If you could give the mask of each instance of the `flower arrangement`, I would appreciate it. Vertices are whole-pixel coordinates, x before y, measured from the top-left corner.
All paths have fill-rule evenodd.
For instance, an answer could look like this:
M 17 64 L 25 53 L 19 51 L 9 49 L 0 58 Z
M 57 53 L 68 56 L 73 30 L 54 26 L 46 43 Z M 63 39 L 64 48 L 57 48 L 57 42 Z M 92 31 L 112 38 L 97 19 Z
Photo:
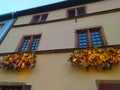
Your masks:
M 35 54 L 33 53 L 24 53 L 20 54 L 17 54 L 4 56 L 2 60 L 0 60 L 0 68 L 5 69 L 11 69 L 20 71 L 21 70 L 30 68 L 34 68 L 36 62 L 35 58 Z
M 107 70 L 111 70 L 113 66 L 118 64 L 119 62 L 120 64 L 120 49 L 116 49 L 111 47 L 107 48 L 103 48 L 94 47 L 90 48 L 81 50 L 75 50 L 71 55 L 69 58 L 69 61 L 71 61 L 72 65 L 78 66 L 79 67 L 84 68 L 88 70 L 91 68 L 100 69 Z

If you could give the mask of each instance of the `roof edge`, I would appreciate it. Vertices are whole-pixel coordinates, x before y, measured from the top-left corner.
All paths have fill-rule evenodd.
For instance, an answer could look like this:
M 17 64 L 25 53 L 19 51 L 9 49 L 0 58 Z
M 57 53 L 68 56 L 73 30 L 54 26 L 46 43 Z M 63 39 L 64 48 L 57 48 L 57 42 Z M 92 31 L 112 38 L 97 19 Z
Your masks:
M 34 14 L 46 12 L 56 10 L 70 7 L 78 5 L 83 5 L 84 4 L 96 2 L 100 1 L 104 1 L 102 0 L 69 0 L 71 1 L 67 0 L 69 1 L 64 1 L 60 2 L 47 5 L 33 8 L 19 11 L 14 12 L 1 15 L 0 16 L 0 21 L 2 21 L 15 18 L 22 16 Z

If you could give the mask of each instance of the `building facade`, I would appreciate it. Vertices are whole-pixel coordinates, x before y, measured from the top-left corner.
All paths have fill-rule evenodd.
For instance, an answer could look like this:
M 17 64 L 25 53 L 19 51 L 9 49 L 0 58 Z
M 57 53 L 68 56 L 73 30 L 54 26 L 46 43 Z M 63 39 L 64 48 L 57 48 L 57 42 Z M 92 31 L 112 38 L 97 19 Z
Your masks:
M 119 19 L 120 13 L 120 1 L 118 0 L 72 0 L 65 1 L 57 3 L 36 8 L 21 11 L 17 12 L 17 19 L 5 38 L 2 41 L 0 45 L 0 55 L 1 61 L 4 56 L 11 54 L 16 54 L 24 52 L 35 52 L 36 56 L 36 63 L 35 67 L 31 70 L 16 71 L 14 70 L 6 70 L 0 69 L 0 84 L 1 90 L 59 90 L 115 90 L 120 90 L 120 65 L 115 66 L 112 70 L 106 70 L 108 71 L 100 70 L 96 70 L 92 69 L 88 71 L 77 68 L 72 67 L 71 63 L 68 60 L 69 56 L 71 55 L 73 50 L 78 49 L 83 49 L 95 46 L 100 47 L 115 47 L 119 48 L 120 42 L 119 37 L 120 39 L 120 17 Z M 0 28 L 2 28 L 2 24 L 0 24 Z

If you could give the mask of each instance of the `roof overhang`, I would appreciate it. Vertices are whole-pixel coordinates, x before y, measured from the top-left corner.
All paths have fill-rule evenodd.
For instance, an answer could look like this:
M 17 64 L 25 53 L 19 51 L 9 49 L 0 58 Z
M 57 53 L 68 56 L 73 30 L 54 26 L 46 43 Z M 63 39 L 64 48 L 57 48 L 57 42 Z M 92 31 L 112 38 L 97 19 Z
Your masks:
M 90 3 L 101 1 L 104 1 L 102 0 L 67 0 L 69 1 L 64 1 L 52 4 L 47 5 L 34 8 L 24 10 L 18 11 L 14 13 L 10 13 L 2 15 L 0 15 L 0 21 L 1 21 L 14 18 L 21 16 L 29 15 L 34 14 L 46 12 L 56 10 L 70 7 L 74 6 L 81 5 L 85 4 Z

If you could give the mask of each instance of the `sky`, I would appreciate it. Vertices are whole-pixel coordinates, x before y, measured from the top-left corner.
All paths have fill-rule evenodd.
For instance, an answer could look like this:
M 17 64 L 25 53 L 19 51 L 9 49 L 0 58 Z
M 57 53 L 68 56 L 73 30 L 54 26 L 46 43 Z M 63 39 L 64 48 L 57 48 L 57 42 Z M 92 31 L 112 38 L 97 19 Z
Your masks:
M 12 12 L 23 10 L 35 7 L 46 5 L 58 2 L 65 1 L 63 0 L 0 0 L 0 15 Z

